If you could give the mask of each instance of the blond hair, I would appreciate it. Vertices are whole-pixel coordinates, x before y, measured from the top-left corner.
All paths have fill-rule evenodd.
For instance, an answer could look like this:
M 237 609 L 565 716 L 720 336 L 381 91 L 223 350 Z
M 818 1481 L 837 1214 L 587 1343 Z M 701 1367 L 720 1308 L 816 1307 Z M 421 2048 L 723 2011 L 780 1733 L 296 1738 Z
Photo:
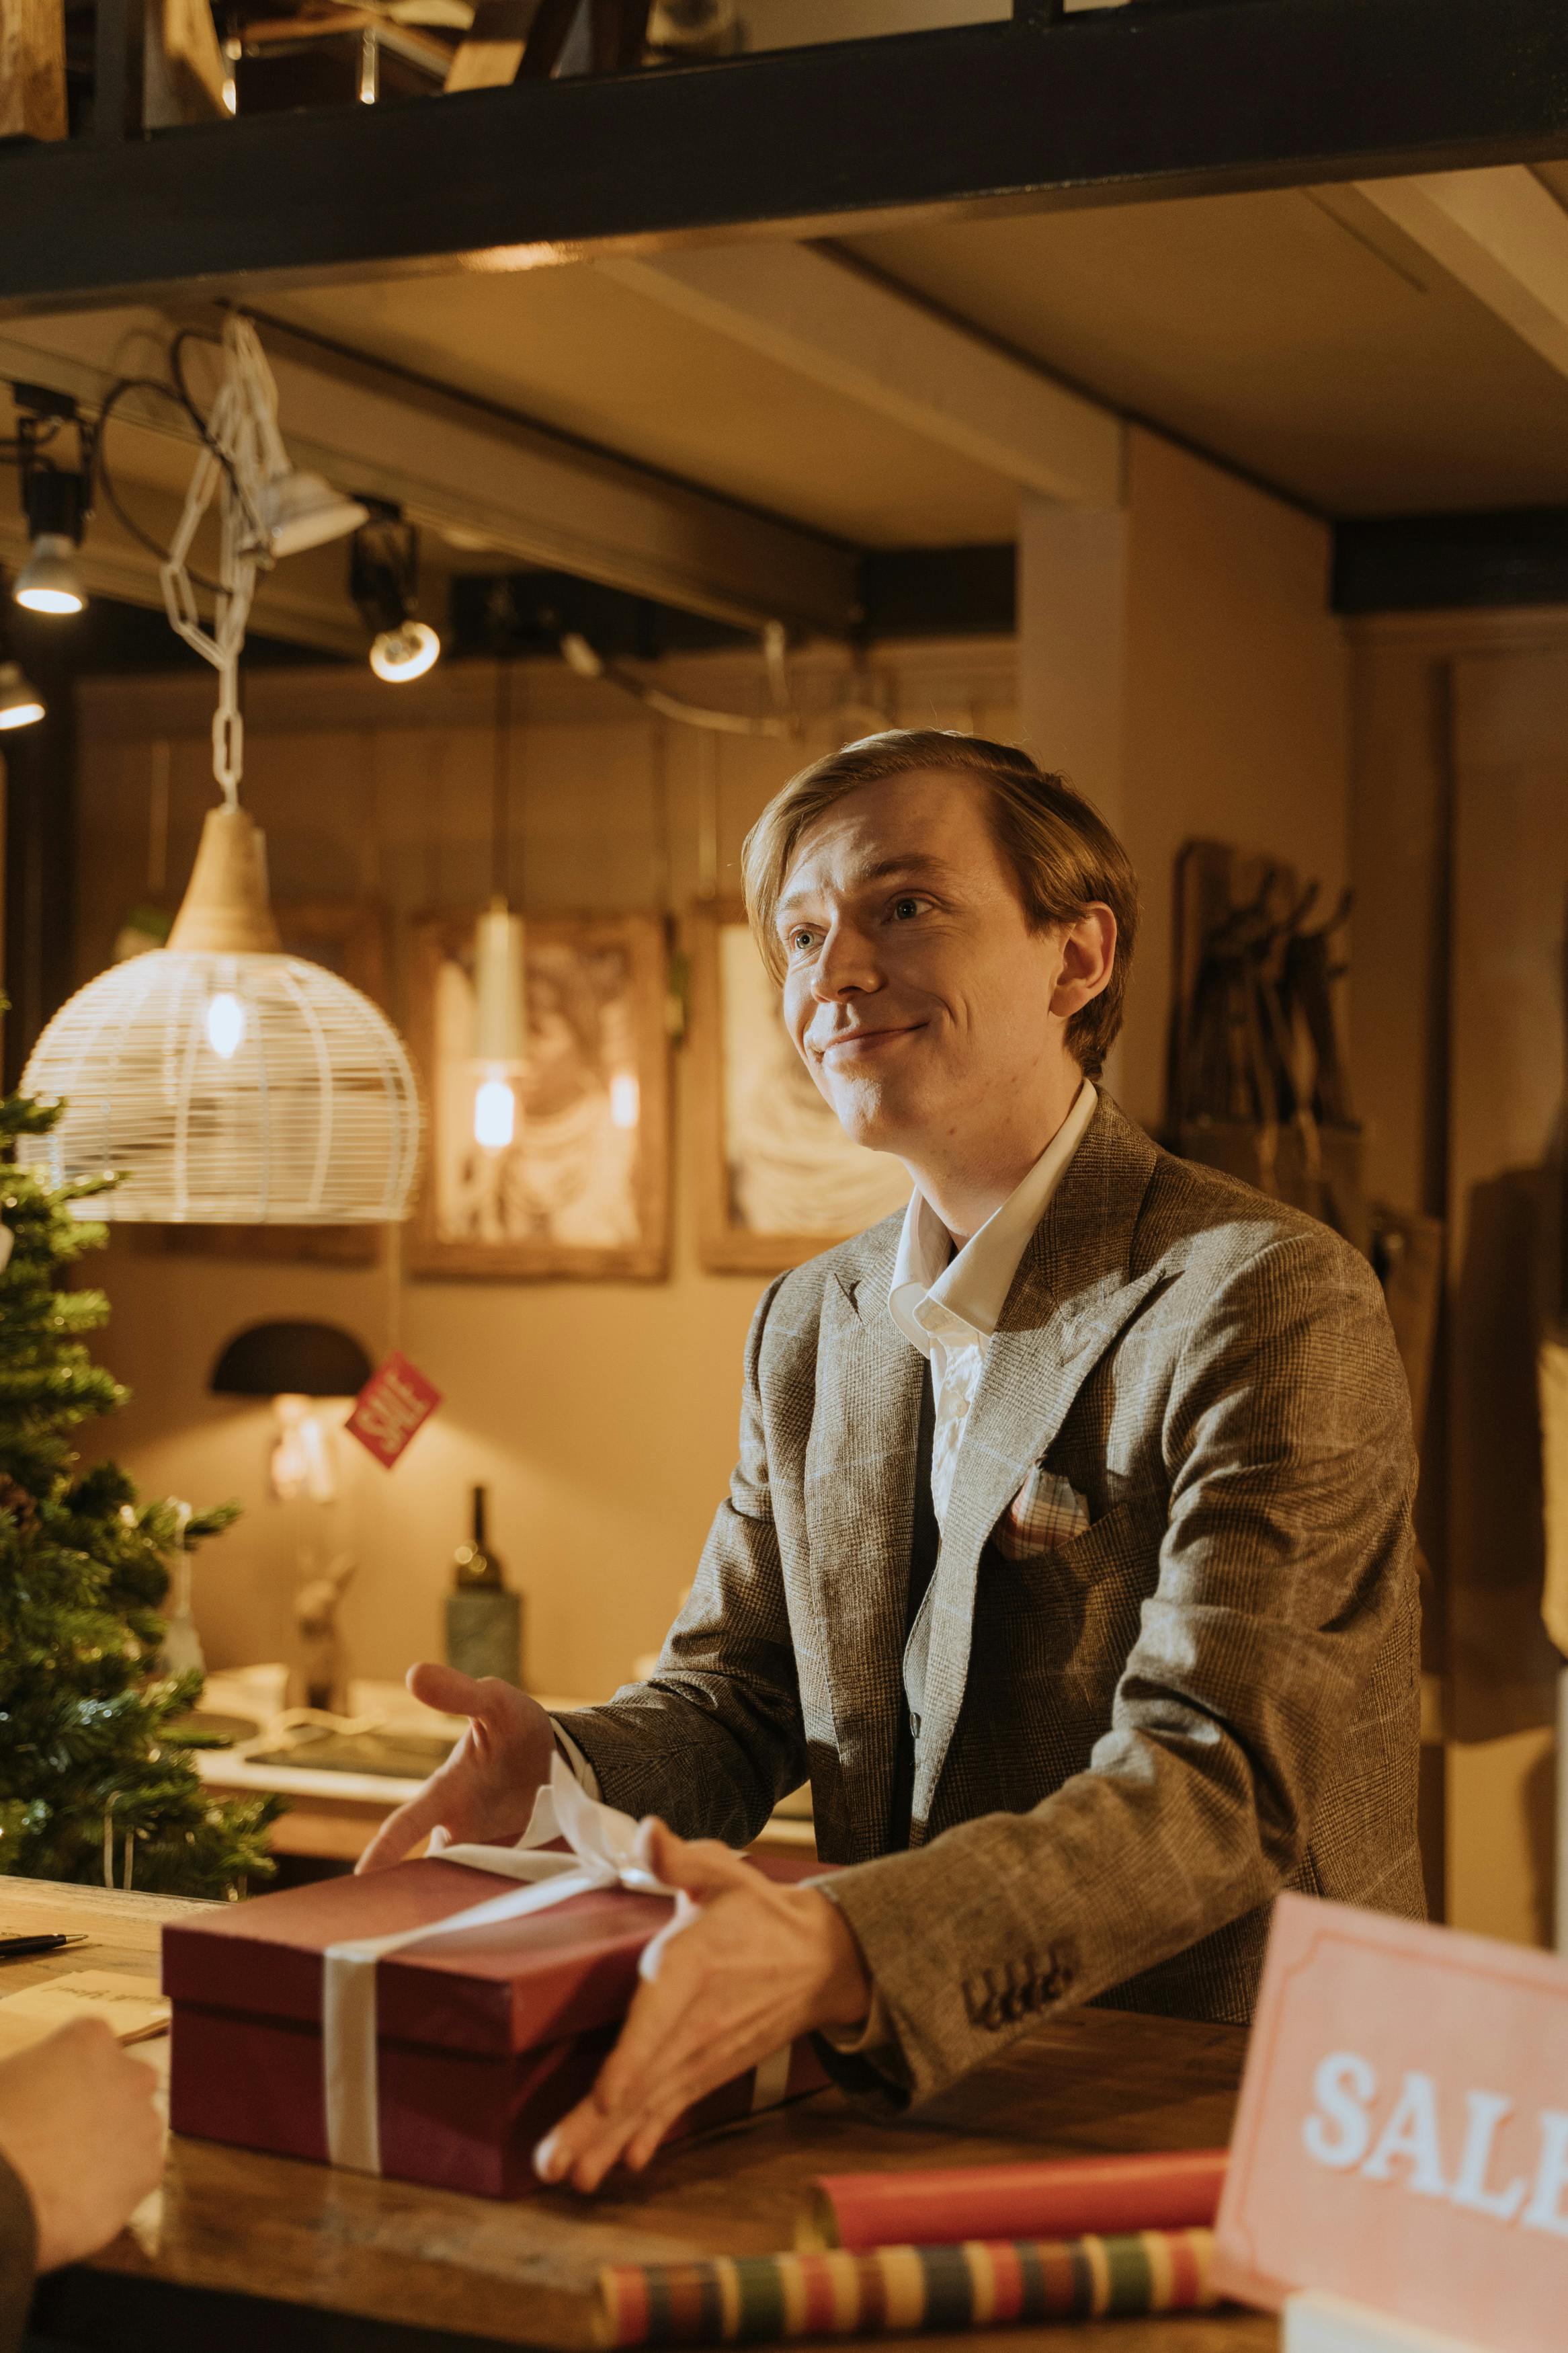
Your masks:
M 1137 880 L 1123 846 L 1091 805 L 1058 775 L 1043 771 L 1021 750 L 953 730 L 892 730 L 854 742 L 805 767 L 776 794 L 744 839 L 742 871 L 748 915 L 763 960 L 775 980 L 783 980 L 785 958 L 776 930 L 776 909 L 797 845 L 806 828 L 839 800 L 866 785 L 931 770 L 966 775 L 985 786 L 995 842 L 1015 879 L 1028 926 L 1036 930 L 1077 920 L 1095 902 L 1110 907 L 1119 934 L 1111 975 L 1104 989 L 1068 1019 L 1066 1041 L 1087 1076 L 1096 1077 L 1121 1027 L 1139 912 Z

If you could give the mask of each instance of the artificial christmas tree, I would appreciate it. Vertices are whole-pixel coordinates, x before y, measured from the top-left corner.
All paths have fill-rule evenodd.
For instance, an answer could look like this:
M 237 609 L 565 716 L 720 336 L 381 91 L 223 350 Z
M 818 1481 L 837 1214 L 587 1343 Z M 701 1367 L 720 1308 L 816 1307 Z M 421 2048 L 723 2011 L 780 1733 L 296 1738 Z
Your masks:
M 79 1475 L 71 1434 L 86 1419 L 115 1410 L 126 1393 L 90 1356 L 81 1336 L 105 1322 L 109 1306 L 101 1292 L 58 1288 L 63 1271 L 106 1238 L 103 1228 L 78 1219 L 70 1205 L 111 1184 L 111 1177 L 49 1188 L 9 1162 L 17 1137 L 47 1133 L 62 1108 L 14 1094 L 0 1100 L 0 1872 L 190 1895 L 226 1896 L 269 1872 L 264 1831 L 276 1800 L 213 1800 L 202 1787 L 178 1725 L 199 1694 L 201 1675 L 160 1671 L 169 1556 L 227 1525 L 235 1506 L 193 1515 L 172 1500 L 140 1504 L 133 1483 L 114 1463 L 100 1462 Z

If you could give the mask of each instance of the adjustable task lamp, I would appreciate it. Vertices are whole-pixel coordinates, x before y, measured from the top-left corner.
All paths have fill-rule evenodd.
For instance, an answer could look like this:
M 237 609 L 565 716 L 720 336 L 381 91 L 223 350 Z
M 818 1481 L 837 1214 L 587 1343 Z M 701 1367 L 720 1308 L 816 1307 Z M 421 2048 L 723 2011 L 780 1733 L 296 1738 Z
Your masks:
M 416 617 L 418 533 L 395 506 L 365 501 L 372 509 L 370 519 L 356 531 L 352 543 L 350 578 L 351 596 L 373 638 L 368 661 L 376 677 L 389 683 L 407 682 L 426 673 L 440 657 L 441 644 L 437 630 Z
M 323 1323 L 277 1321 L 248 1326 L 227 1344 L 213 1369 L 208 1388 L 216 1395 L 270 1399 L 277 1432 L 268 1461 L 272 1493 L 281 1501 L 305 1496 L 322 1504 L 336 1499 L 337 1482 L 330 1422 L 324 1421 L 319 1409 L 327 1399 L 351 1400 L 371 1377 L 372 1366 L 364 1349 L 350 1334 Z

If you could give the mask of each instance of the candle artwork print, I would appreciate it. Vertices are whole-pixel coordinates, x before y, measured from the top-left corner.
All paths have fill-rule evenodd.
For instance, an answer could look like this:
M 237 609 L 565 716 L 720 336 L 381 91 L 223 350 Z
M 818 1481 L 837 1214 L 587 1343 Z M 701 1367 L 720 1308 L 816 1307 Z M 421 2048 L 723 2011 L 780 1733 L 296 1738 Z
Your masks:
M 668 1051 L 664 925 L 650 916 L 517 918 L 500 904 L 480 916 L 430 917 L 418 929 L 414 1034 L 432 1113 L 432 1145 L 408 1262 L 416 1273 L 489 1276 L 662 1276 L 668 1270 Z

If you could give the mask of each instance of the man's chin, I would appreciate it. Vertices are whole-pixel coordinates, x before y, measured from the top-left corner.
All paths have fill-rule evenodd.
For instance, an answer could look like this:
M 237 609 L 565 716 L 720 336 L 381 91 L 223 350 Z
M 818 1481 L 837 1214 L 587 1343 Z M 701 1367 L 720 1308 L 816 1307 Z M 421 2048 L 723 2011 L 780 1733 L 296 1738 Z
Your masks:
M 829 1100 L 847 1139 L 869 1151 L 900 1154 L 908 1136 L 910 1124 L 907 1112 L 880 1089 L 847 1087 L 836 1091 Z

